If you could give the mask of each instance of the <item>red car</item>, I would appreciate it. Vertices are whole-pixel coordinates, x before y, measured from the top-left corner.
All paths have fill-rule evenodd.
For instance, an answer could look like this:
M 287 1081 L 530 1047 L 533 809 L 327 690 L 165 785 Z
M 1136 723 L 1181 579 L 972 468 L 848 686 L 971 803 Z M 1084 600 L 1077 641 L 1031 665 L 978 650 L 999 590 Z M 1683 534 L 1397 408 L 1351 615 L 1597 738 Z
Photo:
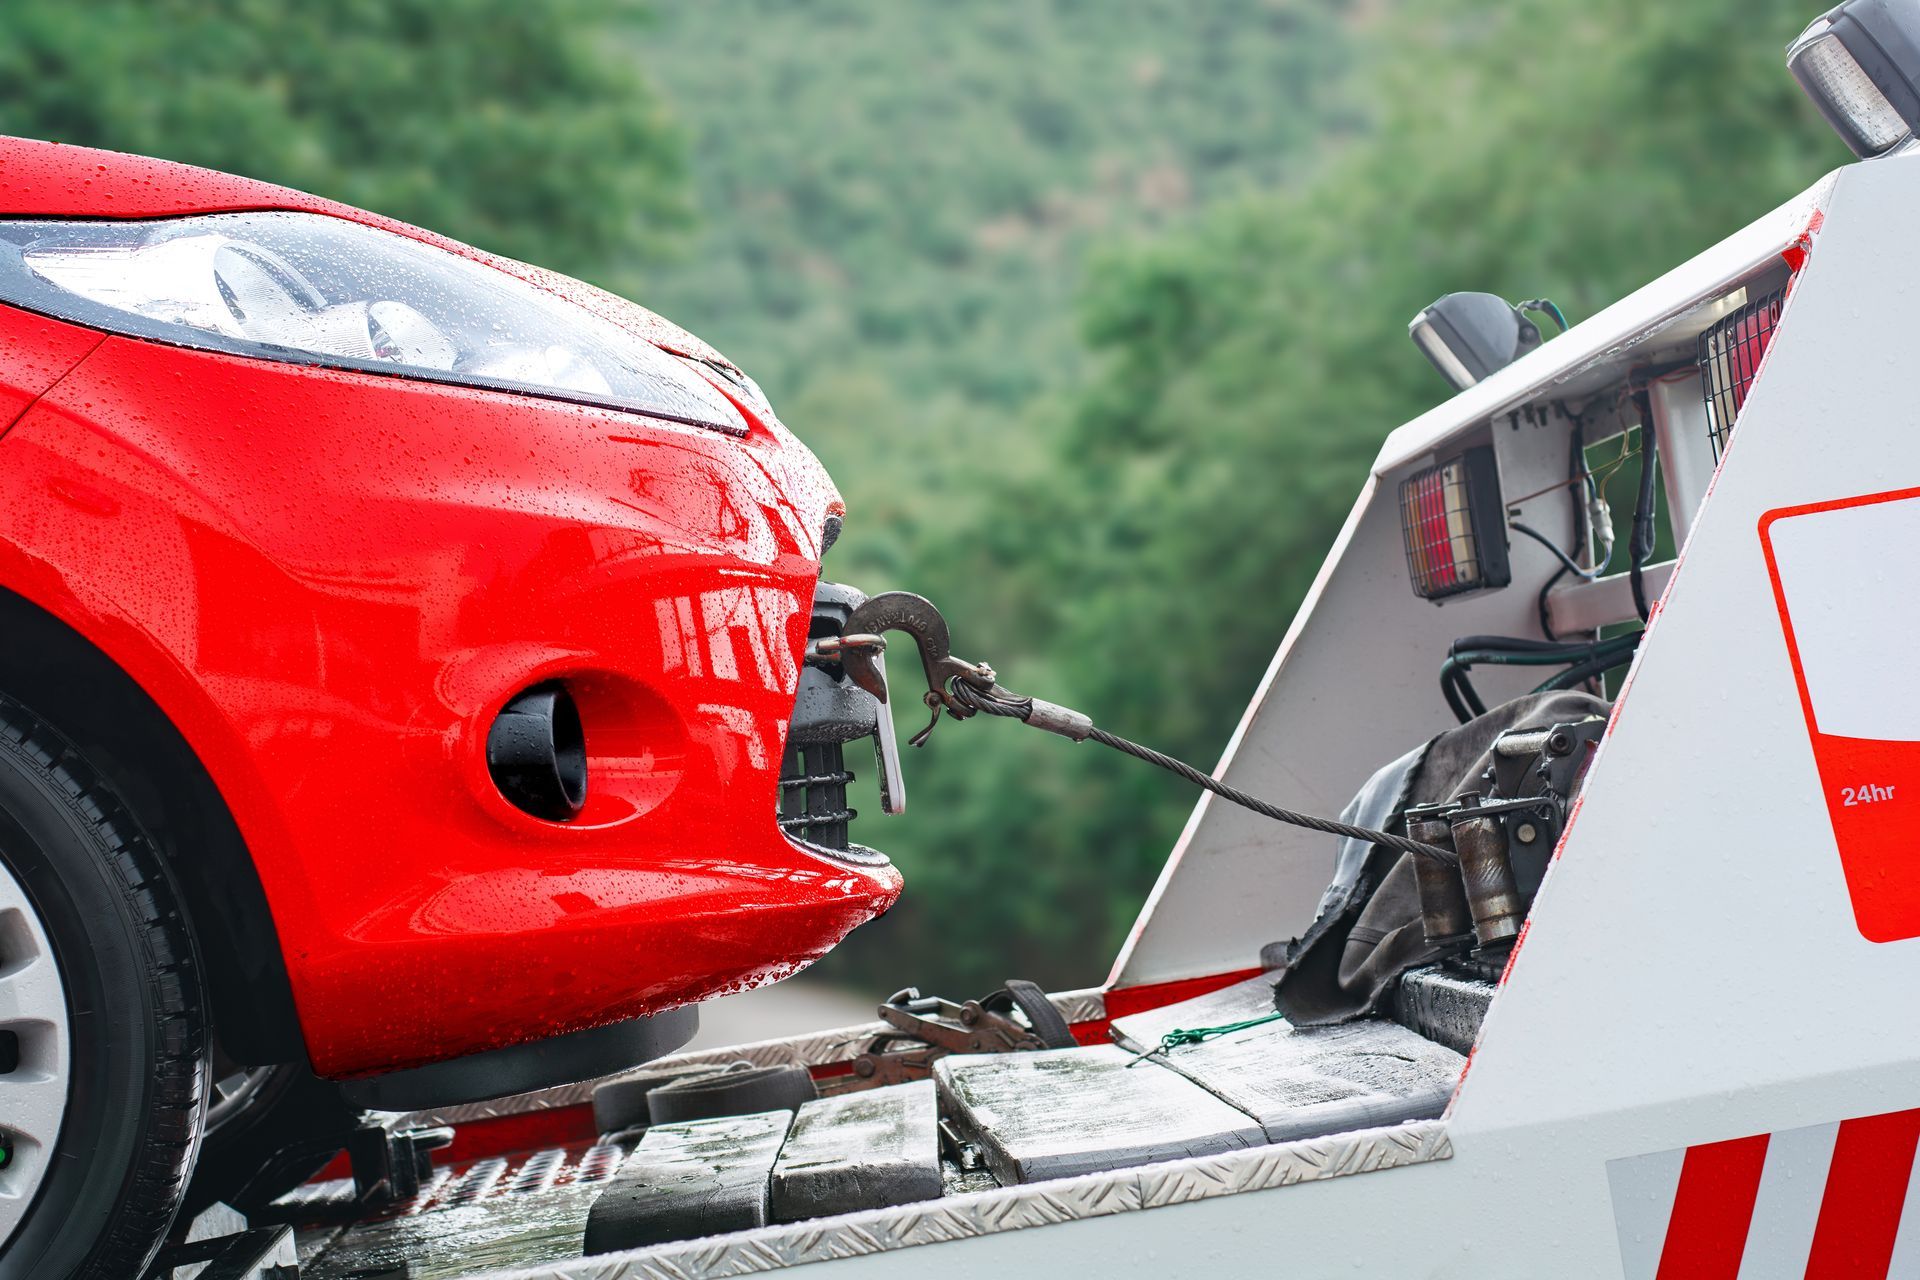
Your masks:
M 0 1277 L 135 1276 L 181 1205 L 262 1191 L 255 1176 L 271 1152 L 336 1147 L 354 1110 L 447 1104 L 604 1074 L 677 1047 L 693 1032 L 695 1002 L 793 974 L 894 902 L 902 881 L 884 857 L 847 840 L 841 746 L 875 727 L 837 671 L 808 657 L 809 636 L 832 632 L 858 593 L 815 587 L 843 509 L 830 480 L 746 376 L 708 346 L 638 307 L 570 280 L 360 211 L 269 185 L 157 160 L 0 138 Z M 838 710 L 790 734 L 804 673 Z

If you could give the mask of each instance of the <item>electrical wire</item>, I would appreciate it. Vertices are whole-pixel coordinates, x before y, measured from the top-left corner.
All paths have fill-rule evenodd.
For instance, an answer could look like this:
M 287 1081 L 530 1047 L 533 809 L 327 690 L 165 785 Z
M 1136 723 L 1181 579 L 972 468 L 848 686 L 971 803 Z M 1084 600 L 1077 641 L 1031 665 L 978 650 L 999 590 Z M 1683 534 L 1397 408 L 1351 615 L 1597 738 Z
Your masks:
M 1598 672 L 1608 670 L 1631 657 L 1639 637 L 1639 632 L 1592 642 L 1556 643 L 1511 637 L 1469 636 L 1454 642 L 1440 672 L 1441 691 L 1451 711 L 1462 724 L 1487 711 L 1468 675 L 1470 668 L 1481 665 L 1529 666 L 1559 666 L 1571 664 L 1573 669 L 1593 668 L 1580 678 L 1561 683 L 1567 675 L 1561 672 L 1537 689 L 1570 687 Z
M 1614 475 L 1628 462 L 1638 456 L 1638 447 L 1625 444 L 1626 433 L 1622 433 L 1622 452 L 1589 472 L 1602 493 Z M 1508 501 L 1508 507 L 1516 507 L 1538 498 L 1580 483 L 1588 477 L 1582 476 L 1562 480 Z
M 1561 565 L 1561 570 L 1549 579 L 1548 586 L 1553 585 L 1561 576 L 1570 573 L 1586 581 L 1596 580 L 1601 570 L 1583 568 L 1565 551 L 1544 534 L 1519 520 L 1508 520 L 1510 528 L 1538 542 L 1554 555 Z M 1542 603 L 1544 608 L 1544 588 Z M 1549 630 L 1549 639 L 1553 638 Z
M 1561 333 L 1565 333 L 1570 326 L 1561 308 L 1549 299 L 1538 298 L 1516 304 L 1516 310 L 1525 312 L 1529 311 L 1548 315 L 1553 319 Z
M 1449 655 L 1440 672 L 1441 690 L 1449 708 L 1462 724 L 1487 711 L 1468 675 L 1468 669 L 1477 662 L 1494 662 L 1497 658 L 1487 655 L 1539 655 L 1538 662 L 1529 665 L 1552 665 L 1562 662 L 1583 660 L 1591 647 L 1583 642 L 1548 641 L 1517 637 L 1476 635 L 1458 638 L 1449 648 Z
M 1541 584 L 1536 597 L 1536 612 L 1541 633 L 1550 640 L 1558 639 L 1552 623 L 1549 594 L 1570 572 L 1585 581 L 1598 580 L 1611 560 L 1612 542 L 1611 529 L 1597 529 L 1595 520 L 1606 512 L 1602 486 L 1586 457 L 1585 410 L 1570 411 L 1564 402 L 1556 400 L 1550 406 L 1572 425 L 1568 437 L 1568 479 L 1507 503 L 1511 513 L 1531 499 L 1576 486 L 1582 491 L 1572 501 L 1572 552 L 1564 551 L 1538 530 L 1510 513 L 1508 526 L 1546 547 L 1559 562 L 1559 567 Z M 1596 562 L 1590 567 L 1581 567 L 1578 557 L 1592 553 Z M 1618 458 L 1608 466 L 1618 466 Z
M 1583 663 L 1574 664 L 1536 687 L 1533 692 L 1537 693 L 1570 689 L 1627 663 L 1634 655 L 1643 632 L 1636 632 L 1618 639 L 1632 641 L 1616 649 L 1600 653 Z
M 1649 620 L 1651 611 L 1644 584 L 1644 570 L 1653 553 L 1656 540 L 1655 480 L 1658 467 L 1658 438 L 1653 426 L 1650 398 L 1642 389 L 1635 397 L 1641 413 L 1640 446 L 1642 460 L 1629 545 L 1629 579 L 1636 610 L 1643 624 Z
M 1449 709 L 1460 723 L 1464 724 L 1485 713 L 1486 709 L 1466 676 L 1464 668 L 1443 666 L 1440 678 L 1441 691 Z
M 1555 653 L 1588 647 L 1593 642 L 1587 641 L 1546 640 L 1494 635 L 1471 635 L 1455 639 L 1450 646 L 1450 653 L 1474 650 L 1495 650 L 1522 653 Z

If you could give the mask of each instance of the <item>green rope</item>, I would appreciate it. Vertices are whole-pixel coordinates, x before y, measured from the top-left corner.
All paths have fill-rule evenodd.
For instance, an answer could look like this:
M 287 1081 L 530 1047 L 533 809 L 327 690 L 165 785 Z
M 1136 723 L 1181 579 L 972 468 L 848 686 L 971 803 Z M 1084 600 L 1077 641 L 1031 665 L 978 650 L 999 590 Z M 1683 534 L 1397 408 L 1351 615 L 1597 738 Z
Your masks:
M 1220 1026 L 1193 1029 L 1175 1028 L 1164 1034 L 1157 1046 L 1141 1052 L 1128 1066 L 1135 1066 L 1149 1057 L 1168 1052 L 1179 1047 L 1190 1045 L 1283 1019 L 1285 1015 L 1277 1011 L 1262 1016 Z

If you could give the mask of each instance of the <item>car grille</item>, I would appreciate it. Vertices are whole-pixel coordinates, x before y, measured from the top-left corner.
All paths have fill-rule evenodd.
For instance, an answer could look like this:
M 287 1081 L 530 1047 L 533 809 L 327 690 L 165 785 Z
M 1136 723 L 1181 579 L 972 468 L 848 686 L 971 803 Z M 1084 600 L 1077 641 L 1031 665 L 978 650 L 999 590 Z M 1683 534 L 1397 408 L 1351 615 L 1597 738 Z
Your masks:
M 789 837 L 825 851 L 863 860 L 881 856 L 852 842 L 848 827 L 858 814 L 848 804 L 847 788 L 856 777 L 846 766 L 846 743 L 873 743 L 883 711 L 869 694 L 855 686 L 838 662 L 808 659 L 802 670 L 779 783 L 777 822 Z M 808 635 L 810 642 L 841 635 L 848 617 L 867 597 L 855 588 L 823 581 L 816 589 Z
M 779 825 L 790 835 L 814 845 L 841 851 L 849 849 L 849 825 L 859 814 L 847 805 L 847 788 L 856 776 L 844 767 L 844 751 L 842 743 L 803 745 L 790 744 L 784 756 L 780 780 Z

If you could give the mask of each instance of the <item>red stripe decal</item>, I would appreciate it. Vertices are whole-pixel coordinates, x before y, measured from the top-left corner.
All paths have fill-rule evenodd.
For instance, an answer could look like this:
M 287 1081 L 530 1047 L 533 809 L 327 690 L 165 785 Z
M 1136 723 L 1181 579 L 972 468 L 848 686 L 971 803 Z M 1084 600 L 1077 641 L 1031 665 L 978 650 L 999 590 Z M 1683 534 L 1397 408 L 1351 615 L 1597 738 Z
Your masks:
M 1068 1029 L 1081 1046 L 1105 1045 L 1111 1039 L 1111 1019 L 1159 1008 L 1214 992 L 1261 974 L 1263 969 L 1253 968 L 1194 978 L 1108 990 L 1103 995 L 1106 1016 L 1093 1020 L 1071 1023 Z
M 1920 1109 L 1847 1120 L 1840 1124 L 1805 1276 L 1809 1279 L 1886 1277 L 1898 1231 L 1920 1131 Z
M 1689 1148 L 1686 1153 L 1657 1273 L 1659 1280 L 1736 1280 L 1767 1151 L 1769 1135 L 1764 1134 Z
M 1260 974 L 1264 971 L 1257 967 L 1211 975 L 1108 990 L 1104 995 L 1105 1013 L 1111 1019 L 1159 1008 L 1220 990 Z

